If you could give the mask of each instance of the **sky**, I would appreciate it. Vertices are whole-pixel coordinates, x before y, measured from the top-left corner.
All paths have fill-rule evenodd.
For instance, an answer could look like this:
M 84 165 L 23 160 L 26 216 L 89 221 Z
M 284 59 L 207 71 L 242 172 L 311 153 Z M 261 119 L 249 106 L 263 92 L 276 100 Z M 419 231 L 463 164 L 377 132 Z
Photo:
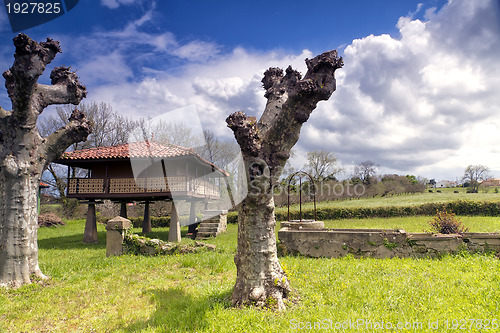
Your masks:
M 55 66 L 65 65 L 74 68 L 89 93 L 85 102 L 106 102 L 123 115 L 136 118 L 158 116 L 175 109 L 195 105 L 203 128 L 211 131 L 224 140 L 233 137 L 225 122 L 226 116 L 241 109 L 251 115 L 260 116 L 266 103 L 261 82 L 264 71 L 270 67 L 293 67 L 305 74 L 305 59 L 335 48 L 344 59 L 344 67 L 336 72 L 337 89 L 328 101 L 321 102 L 303 128 L 291 163 L 298 169 L 304 165 L 307 152 L 318 149 L 333 152 L 344 169 L 344 177 L 350 177 L 354 165 L 369 160 L 379 164 L 379 173 L 411 174 L 437 180 L 461 178 L 469 164 L 482 164 L 489 167 L 493 176 L 500 177 L 500 29 L 499 0 L 436 0 L 420 1 L 406 0 L 312 1 L 279 1 L 81 0 L 71 11 L 47 23 L 22 31 L 37 41 L 43 41 L 48 37 L 60 41 L 63 52 L 52 63 L 39 82 L 48 84 L 50 71 Z M 12 65 L 14 48 L 12 42 L 13 34 L 4 8 L 0 8 L 0 68 L 2 72 Z M 0 105 L 8 110 L 11 106 L 6 91 L 0 88 Z M 55 110 L 49 109 L 42 114 L 42 118 Z

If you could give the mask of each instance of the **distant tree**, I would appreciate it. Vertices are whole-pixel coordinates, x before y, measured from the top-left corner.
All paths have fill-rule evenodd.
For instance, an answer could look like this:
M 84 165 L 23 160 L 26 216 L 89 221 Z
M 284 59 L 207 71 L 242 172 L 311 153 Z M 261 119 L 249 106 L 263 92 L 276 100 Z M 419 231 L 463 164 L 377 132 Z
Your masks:
M 389 195 L 396 195 L 406 193 L 413 193 L 422 192 L 425 188 L 425 183 L 419 181 L 416 176 L 410 175 L 403 176 L 394 174 L 389 175 L 385 175 L 381 178 L 381 182 L 378 184 L 380 193 L 382 196 Z
M 232 140 L 223 141 L 215 136 L 214 133 L 208 130 L 204 130 L 203 132 L 205 144 L 198 147 L 195 150 L 199 155 L 218 167 L 230 172 L 235 172 L 233 162 L 237 156 L 239 152 L 239 147 L 237 143 L 234 139 Z
M 91 131 L 91 125 L 82 112 L 74 109 L 64 124 L 54 132 L 44 138 L 39 133 L 37 126 L 37 119 L 47 106 L 70 103 L 77 106 L 86 95 L 86 88 L 80 83 L 76 74 L 66 67 L 55 67 L 50 74 L 51 84 L 45 85 L 37 82 L 49 64 L 61 50 L 57 41 L 48 38 L 46 42 L 38 43 L 24 34 L 19 34 L 14 39 L 15 50 L 13 67 L 3 73 L 6 88 L 12 103 L 12 112 L 0 108 L 0 286 L 15 287 L 31 283 L 31 277 L 46 278 L 39 268 L 38 261 L 37 228 L 37 193 L 43 170 L 53 160 L 59 157 L 68 147 L 76 142 L 85 140 Z
M 478 193 L 479 188 L 481 181 L 487 180 L 487 179 L 491 178 L 490 172 L 489 168 L 483 165 L 469 165 L 465 170 L 463 178 L 464 183 L 468 183 L 468 187 L 467 192 L 470 193 Z
M 341 170 L 340 168 L 335 168 L 335 164 L 337 163 L 337 159 L 333 153 L 328 151 L 320 150 L 315 150 L 307 153 L 307 162 L 305 166 L 306 171 L 310 173 L 314 180 L 323 180 L 329 178 L 334 179 L 335 177 Z
M 161 120 L 153 122 L 151 119 L 141 119 L 138 123 L 139 131 L 134 131 L 133 135 L 137 136 L 130 139 L 140 141 L 147 139 L 159 142 L 163 142 L 189 148 L 197 147 L 203 144 L 203 137 L 194 133 L 191 127 L 184 123 L 180 122 L 172 122 Z
M 364 185 L 368 185 L 372 182 L 372 178 L 376 175 L 378 165 L 375 163 L 369 160 L 362 162 L 354 167 L 354 177 L 356 177 L 360 179 Z
M 434 179 L 430 179 L 428 184 L 432 186 L 432 187 L 436 185 L 436 180 Z

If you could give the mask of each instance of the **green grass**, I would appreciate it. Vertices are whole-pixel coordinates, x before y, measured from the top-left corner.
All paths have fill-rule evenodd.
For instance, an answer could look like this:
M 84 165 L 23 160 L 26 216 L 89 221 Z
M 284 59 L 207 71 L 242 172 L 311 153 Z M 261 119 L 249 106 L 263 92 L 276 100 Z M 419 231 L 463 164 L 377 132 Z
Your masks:
M 433 193 L 426 192 L 413 194 L 382 197 L 378 196 L 374 198 L 369 198 L 346 200 L 328 201 L 317 203 L 317 208 L 324 207 L 334 207 L 338 208 L 359 207 L 363 208 L 368 207 L 381 207 L 394 206 L 398 207 L 405 206 L 413 206 L 436 202 L 445 203 L 460 200 L 485 201 L 500 201 L 500 193 L 494 193 L 493 189 L 485 193 L 465 193 L 464 189 L 445 188 L 447 189 L 440 189 L 443 193 L 436 193 L 435 189 Z M 302 203 L 302 210 L 313 209 L 313 202 Z M 277 208 L 277 211 L 287 212 L 287 207 L 286 206 Z M 294 205 L 290 208 L 298 210 L 298 204 Z M 455 189 L 459 191 L 459 193 L 454 193 Z
M 237 274 L 233 259 L 236 247 L 237 227 L 230 224 L 227 232 L 208 242 L 218 245 L 217 251 L 159 257 L 126 256 L 105 258 L 105 232 L 103 226 L 98 226 L 100 245 L 82 244 L 84 221 L 69 221 L 65 227 L 39 229 L 40 264 L 42 271 L 52 277 L 45 285 L 34 284 L 15 290 L 0 290 L 0 332 L 296 332 L 298 328 L 317 322 L 334 327 L 335 323 L 370 321 L 375 322 L 422 322 L 422 331 L 443 331 L 444 320 L 469 318 L 480 319 L 500 319 L 500 262 L 496 257 L 485 255 L 456 255 L 433 260 L 411 259 L 318 259 L 299 257 L 285 257 L 280 259 L 290 277 L 295 303 L 289 303 L 287 312 L 278 314 L 271 311 L 252 308 L 235 309 L 230 306 L 229 298 Z M 404 219 L 385 219 L 342 221 L 327 221 L 327 225 L 333 227 L 402 227 L 409 231 L 419 231 L 425 219 L 417 217 Z M 499 219 L 475 217 L 464 221 L 477 231 L 499 229 Z M 428 322 L 439 320 L 439 330 L 428 330 Z M 347 331 L 372 332 L 370 327 L 362 326 Z M 165 240 L 168 231 L 160 228 L 154 232 Z M 474 328 L 465 331 L 479 331 Z

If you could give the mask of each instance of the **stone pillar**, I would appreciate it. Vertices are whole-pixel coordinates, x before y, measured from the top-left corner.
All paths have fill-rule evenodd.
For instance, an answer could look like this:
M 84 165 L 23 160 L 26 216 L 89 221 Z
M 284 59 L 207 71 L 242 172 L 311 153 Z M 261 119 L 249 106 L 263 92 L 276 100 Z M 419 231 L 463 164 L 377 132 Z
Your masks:
M 120 211 L 120 215 L 118 216 L 125 218 L 127 218 L 127 203 L 125 202 L 121 202 Z
M 196 201 L 192 201 L 190 205 L 190 210 L 189 223 L 187 224 L 192 225 L 196 222 Z
M 151 202 L 147 201 L 145 203 L 144 215 L 142 231 L 144 233 L 150 233 L 152 230 L 151 226 L 150 209 L 150 203 Z
M 178 216 L 176 208 L 174 203 L 172 203 L 171 218 L 170 222 L 169 231 L 168 241 L 171 242 L 180 242 L 181 240 L 180 225 Z
M 85 229 L 83 239 L 83 243 L 98 243 L 98 237 L 97 230 L 96 219 L 95 200 L 89 200 L 86 221 Z
M 199 224 L 197 221 L 196 216 L 196 201 L 192 201 L 190 207 L 190 214 L 189 219 L 188 232 L 187 237 L 191 237 L 194 239 L 196 236 L 196 229 Z
M 132 227 L 131 221 L 122 217 L 118 216 L 107 222 L 106 227 L 106 256 L 118 256 L 124 253 L 123 241 L 124 239 L 125 231 Z

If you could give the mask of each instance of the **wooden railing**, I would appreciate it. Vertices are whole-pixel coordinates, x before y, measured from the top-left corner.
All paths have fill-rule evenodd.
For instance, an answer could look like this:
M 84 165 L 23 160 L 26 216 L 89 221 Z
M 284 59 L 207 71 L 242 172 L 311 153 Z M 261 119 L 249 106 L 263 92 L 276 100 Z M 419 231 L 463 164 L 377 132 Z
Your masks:
M 176 177 L 171 177 L 131 178 L 69 178 L 67 196 L 93 195 L 104 194 L 112 195 L 127 194 L 138 194 L 145 195 L 155 193 L 167 193 L 178 192 L 190 195 L 220 197 L 219 187 L 203 179 L 198 179 L 182 176 Z

